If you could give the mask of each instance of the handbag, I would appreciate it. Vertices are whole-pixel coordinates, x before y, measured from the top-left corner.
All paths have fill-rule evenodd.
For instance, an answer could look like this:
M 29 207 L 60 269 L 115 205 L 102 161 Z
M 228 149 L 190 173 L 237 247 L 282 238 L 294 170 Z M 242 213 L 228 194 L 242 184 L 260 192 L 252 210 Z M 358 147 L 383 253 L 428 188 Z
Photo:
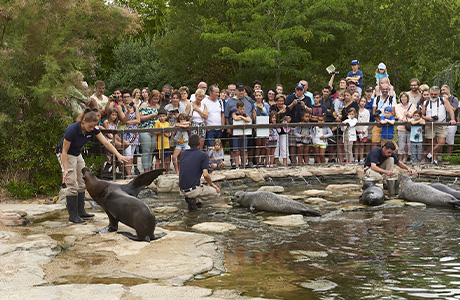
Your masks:
M 411 130 L 411 123 L 410 122 L 406 122 L 404 125 L 406 131 L 410 132 Z

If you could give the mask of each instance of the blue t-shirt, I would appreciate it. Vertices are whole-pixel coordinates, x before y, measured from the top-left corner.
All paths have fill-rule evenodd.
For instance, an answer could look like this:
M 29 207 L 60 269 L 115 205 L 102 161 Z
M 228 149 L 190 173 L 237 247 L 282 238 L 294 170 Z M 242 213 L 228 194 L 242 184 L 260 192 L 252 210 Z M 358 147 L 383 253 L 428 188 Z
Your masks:
M 315 116 L 317 116 L 328 113 L 327 112 L 327 109 L 325 105 L 319 104 L 321 105 L 317 106 L 314 105 L 310 108 L 312 108 L 312 115 Z
M 375 120 L 372 110 L 373 112 L 373 108 L 374 98 L 371 98 L 371 101 L 366 103 L 365 107 L 364 108 L 368 110 L 370 114 L 370 117 L 369 122 L 375 122 Z
M 379 80 L 380 83 L 381 79 L 389 77 L 389 75 L 387 74 L 376 73 L 375 76 L 375 78 Z
M 419 143 L 423 142 L 423 135 L 422 130 L 423 126 L 421 125 L 411 125 L 410 137 L 410 141 L 412 142 Z M 412 117 L 411 121 L 414 120 Z
M 78 156 L 80 155 L 82 150 L 83 146 L 91 140 L 97 135 L 102 132 L 96 126 L 93 131 L 83 134 L 81 128 L 81 122 L 77 122 L 67 127 L 65 132 L 64 137 L 60 142 L 57 149 L 57 153 L 62 153 L 63 144 L 64 138 L 71 143 L 68 152 L 69 155 Z
M 382 124 L 382 129 L 381 138 L 384 139 L 393 139 L 394 131 L 394 125 L 384 124 Z M 382 121 L 388 119 L 383 115 L 381 118 Z M 396 119 L 392 116 L 387 120 L 394 120 Z
M 232 125 L 233 123 L 232 114 L 237 112 L 236 105 L 237 102 L 242 101 L 244 102 L 245 106 L 244 114 L 245 112 L 252 120 L 252 112 L 254 109 L 254 103 L 252 99 L 248 97 L 245 97 L 241 99 L 234 98 L 230 98 L 227 102 L 224 112 L 224 117 L 229 118 L 229 124 Z
M 197 148 L 192 148 L 186 150 L 181 153 L 180 164 L 179 182 L 179 186 L 181 190 L 185 190 L 200 185 L 200 180 L 204 169 L 209 169 L 209 158 L 207 154 L 203 151 Z
M 362 88 L 363 84 L 363 72 L 360 70 L 359 70 L 355 73 L 354 74 L 352 69 L 351 71 L 348 72 L 347 77 L 360 76 L 360 78 L 358 82 L 358 87 Z
M 383 156 L 382 151 L 382 147 L 376 147 L 370 151 L 366 157 L 366 159 L 364 165 L 366 167 L 370 167 L 371 163 L 375 163 L 379 167 L 388 157 Z M 394 158 L 394 162 L 396 165 L 399 161 L 399 160 L 394 152 L 389 156 Z

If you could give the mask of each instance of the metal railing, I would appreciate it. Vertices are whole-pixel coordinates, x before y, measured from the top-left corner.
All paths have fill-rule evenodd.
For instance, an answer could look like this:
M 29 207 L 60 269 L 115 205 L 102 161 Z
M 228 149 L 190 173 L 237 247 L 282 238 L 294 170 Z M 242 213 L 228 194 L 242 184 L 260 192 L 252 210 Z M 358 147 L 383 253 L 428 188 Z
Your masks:
M 109 129 L 101 129 L 101 133 L 119 134 L 123 142 L 124 138 L 124 135 L 128 133 L 141 133 L 146 132 L 151 133 L 160 132 L 161 140 L 162 143 L 160 149 L 164 152 L 160 155 L 161 159 L 161 167 L 165 169 L 164 149 L 165 151 L 163 142 L 165 137 L 165 132 L 188 131 L 197 130 L 197 131 L 205 129 L 205 130 L 218 129 L 225 131 L 228 129 L 257 129 L 261 128 L 265 129 L 278 128 L 286 128 L 284 129 L 299 127 L 315 127 L 320 123 L 289 123 L 266 124 L 254 124 L 232 125 L 210 126 L 190 126 L 184 129 L 179 127 L 158 128 L 146 129 L 119 129 L 115 130 Z M 342 136 L 338 130 L 335 130 L 334 137 L 337 145 L 344 145 L 341 140 Z M 387 126 L 394 126 L 394 137 L 397 137 L 397 126 L 407 124 L 404 122 L 395 122 L 395 125 L 381 125 L 382 127 Z M 321 123 L 324 126 L 332 127 L 337 126 L 345 126 L 340 122 L 328 122 L 326 123 Z M 379 123 L 374 122 L 368 122 L 364 123 L 359 123 L 355 126 L 374 126 Z M 115 167 L 116 157 L 112 154 L 113 169 L 112 173 L 114 180 L 116 177 Z M 339 153 L 339 147 L 335 147 L 335 153 L 327 153 L 330 155 L 334 155 L 338 158 L 345 153 Z M 257 137 L 242 135 L 243 143 L 245 145 L 247 139 L 260 139 Z M 435 146 L 435 142 L 433 142 L 429 145 L 424 144 L 424 147 L 429 147 L 432 154 Z M 234 137 L 230 135 L 230 136 L 222 138 L 223 144 L 225 145 L 227 141 Z M 448 122 L 436 122 L 435 125 L 450 125 Z M 248 146 L 249 151 L 254 148 L 254 145 Z M 112 141 L 115 147 L 115 138 L 113 138 Z M 371 146 L 372 142 L 364 144 Z M 246 167 L 244 160 L 242 168 Z M 434 126 L 430 126 L 431 130 L 433 130 Z M 425 126 L 431 123 L 427 122 Z M 227 147 L 223 148 L 228 151 Z

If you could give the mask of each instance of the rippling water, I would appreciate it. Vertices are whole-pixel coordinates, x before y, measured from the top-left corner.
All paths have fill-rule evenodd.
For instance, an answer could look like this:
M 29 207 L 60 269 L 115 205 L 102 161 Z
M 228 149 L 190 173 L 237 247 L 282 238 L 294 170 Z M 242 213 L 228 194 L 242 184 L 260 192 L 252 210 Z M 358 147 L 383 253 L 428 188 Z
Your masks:
M 260 222 L 274 214 L 262 213 L 253 214 L 242 208 L 236 208 L 220 212 L 208 207 L 197 213 L 188 213 L 184 208 L 175 219 L 184 221 L 181 225 L 169 227 L 173 229 L 189 230 L 194 224 L 211 221 L 227 222 L 237 225 L 238 231 L 215 235 L 220 249 L 225 253 L 227 274 L 202 280 L 195 280 L 189 284 L 213 288 L 239 289 L 245 295 L 284 299 L 460 299 L 460 267 L 459 250 L 460 232 L 459 227 L 460 211 L 446 208 L 414 208 L 410 207 L 369 209 L 343 213 L 334 208 L 320 207 L 325 217 L 305 217 L 307 224 L 300 227 L 273 227 Z M 182 199 L 178 196 L 172 198 L 155 200 L 155 206 L 168 205 L 185 207 Z M 290 185 L 292 189 L 305 188 L 302 184 L 315 188 L 323 186 L 312 181 Z M 243 183 L 235 189 L 252 188 Z M 343 200 L 357 203 L 357 199 L 348 199 Z M 159 226 L 168 226 L 172 219 Z M 306 255 L 297 255 L 297 251 Z

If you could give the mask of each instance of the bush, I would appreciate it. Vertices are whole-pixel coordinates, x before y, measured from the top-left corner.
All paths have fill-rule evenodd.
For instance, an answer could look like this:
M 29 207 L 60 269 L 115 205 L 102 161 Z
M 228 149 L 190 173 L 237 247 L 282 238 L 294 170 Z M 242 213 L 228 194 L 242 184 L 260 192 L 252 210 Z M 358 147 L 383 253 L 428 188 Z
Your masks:
M 18 199 L 27 199 L 36 196 L 36 189 L 34 185 L 28 182 L 24 181 L 20 181 L 10 180 L 7 185 L 2 185 L 2 187 L 6 189 L 13 198 Z

